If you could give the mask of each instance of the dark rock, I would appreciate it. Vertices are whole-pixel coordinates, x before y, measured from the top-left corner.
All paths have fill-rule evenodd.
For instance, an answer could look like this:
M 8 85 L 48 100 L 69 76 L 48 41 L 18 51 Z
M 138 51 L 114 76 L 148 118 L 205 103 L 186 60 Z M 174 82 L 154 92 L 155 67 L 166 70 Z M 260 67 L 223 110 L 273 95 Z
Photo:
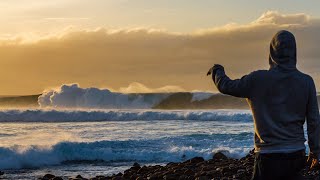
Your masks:
M 103 176 L 101 175 L 97 176 L 94 178 L 89 179 L 91 180 L 108 180 L 113 178 Z
M 142 174 L 148 171 L 148 170 L 146 166 L 144 166 L 140 168 L 137 172 L 138 174 Z
M 123 175 L 120 171 L 116 176 L 122 177 L 121 176 Z
M 162 176 L 158 174 L 154 174 L 152 175 L 147 179 L 151 180 L 155 180 L 162 179 Z
M 133 167 L 139 167 L 140 169 L 140 163 L 139 165 L 136 161 L 133 165 Z
M 220 178 L 221 174 L 220 171 L 214 170 L 210 170 L 212 171 L 208 171 L 207 174 L 208 176 L 217 177 L 219 176 Z
M 182 173 L 183 171 L 180 167 L 179 169 L 175 169 L 174 168 L 173 173 L 178 174 Z
M 190 178 L 186 175 L 181 175 L 179 178 L 179 180 L 188 180 Z
M 111 179 L 113 180 L 124 180 L 124 178 L 122 177 L 116 176 Z
M 173 174 L 173 172 L 169 170 L 170 171 L 164 171 L 162 174 L 163 178 L 164 176 L 170 174 L 168 175 Z
M 205 161 L 204 160 L 204 158 L 202 157 L 195 157 L 189 160 L 190 163 L 197 163 Z
M 247 180 L 251 179 L 252 174 L 253 170 L 254 156 L 252 150 L 247 156 L 240 159 L 232 159 L 228 158 L 222 153 L 216 153 L 213 158 L 207 161 L 200 157 L 196 157 L 186 161 L 178 163 L 169 163 L 165 166 L 158 165 L 152 166 L 144 166 L 140 167 L 139 163 L 134 163 L 132 167 L 124 171 L 124 173 L 113 174 L 112 176 L 96 176 L 90 180 L 132 180 L 155 180 L 159 179 L 172 180 L 205 180 L 209 179 L 228 180 L 232 179 L 235 180 Z M 302 172 L 305 178 L 306 179 L 319 180 L 319 170 L 310 170 L 306 168 Z M 41 179 L 46 180 L 51 180 L 53 177 L 56 180 L 60 180 L 62 179 L 51 174 L 47 174 Z M 85 180 L 81 176 L 77 176 L 74 180 Z
M 184 168 L 191 169 L 195 169 L 197 167 L 194 165 L 187 165 L 183 167 L 186 167 Z
M 209 180 L 210 178 L 206 176 L 201 176 L 199 177 L 198 177 L 194 180 Z
M 192 169 L 188 169 L 184 171 L 184 174 L 189 175 L 194 174 L 194 171 L 190 170 Z
M 247 171 L 244 169 L 239 169 L 238 168 L 237 173 L 243 173 Z
M 122 176 L 122 177 L 127 179 L 131 177 L 132 174 L 129 172 L 125 172 Z
M 178 164 L 174 162 L 169 162 L 166 166 L 170 166 Z
M 201 171 L 208 171 L 212 170 L 212 167 L 208 166 L 202 166 L 201 169 Z
M 137 171 L 142 167 L 139 166 L 135 166 L 137 167 L 132 167 L 129 169 L 127 169 L 133 171 Z M 126 171 L 127 171 L 127 170 L 126 169 Z
M 168 174 L 164 176 L 163 179 L 166 180 L 175 180 L 179 179 L 179 175 L 177 174 Z
M 50 180 L 63 180 L 63 178 L 59 177 L 55 177 Z
M 143 180 L 143 177 L 139 176 L 135 179 L 138 180 Z
M 74 178 L 69 178 L 69 180 L 89 180 L 86 178 L 84 178 L 80 175 L 78 175 Z
M 134 174 L 132 175 L 131 175 L 129 179 L 137 179 L 138 177 L 138 175 Z
M 4 172 L 0 171 L 0 176 L 5 174 L 4 173 Z
M 218 153 L 215 153 L 212 159 L 217 160 L 226 160 L 229 158 L 226 156 L 221 152 L 216 152 Z
M 55 176 L 56 175 L 49 174 L 45 174 L 42 178 L 42 180 L 50 180 L 54 178 Z

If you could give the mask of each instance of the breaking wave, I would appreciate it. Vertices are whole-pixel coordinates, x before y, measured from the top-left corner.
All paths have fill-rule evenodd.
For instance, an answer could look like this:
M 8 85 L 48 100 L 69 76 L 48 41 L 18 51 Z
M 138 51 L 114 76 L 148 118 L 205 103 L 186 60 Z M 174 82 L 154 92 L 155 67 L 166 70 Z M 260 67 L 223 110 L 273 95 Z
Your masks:
M 207 92 L 187 92 L 181 93 L 177 92 L 155 93 L 127 93 L 113 92 L 107 89 L 101 89 L 92 87 L 90 88 L 82 88 L 77 84 L 71 84 L 69 85 L 63 85 L 57 89 L 51 89 L 44 92 L 38 98 L 38 103 L 41 108 L 47 107 L 60 108 L 95 108 L 106 109 L 110 108 L 117 109 L 149 109 L 153 108 L 165 100 L 169 101 L 169 105 L 177 105 L 178 109 L 180 105 L 175 98 L 172 102 L 170 99 L 170 96 L 175 95 L 180 95 L 180 103 L 186 103 L 190 104 L 208 99 L 215 94 Z M 181 96 L 181 94 L 187 94 L 187 96 Z
M 59 110 L 49 109 L 33 109 L 31 110 L 21 109 L 7 110 L 0 110 L 0 122 L 78 122 L 111 121 L 121 121 L 144 120 L 193 120 L 216 121 L 233 121 L 248 122 L 252 121 L 252 116 L 250 111 L 246 110 L 134 110 L 130 109 L 126 110 L 88 110 L 84 109 L 80 110 L 67 110 L 63 109 Z
M 80 88 L 78 84 L 72 84 L 70 85 L 63 85 L 56 90 L 53 89 L 45 92 L 38 98 L 38 102 L 41 107 L 48 107 L 71 108 L 116 108 L 120 109 L 125 108 L 150 108 L 152 107 L 163 99 L 169 95 L 167 94 L 125 94 L 121 93 L 113 92 L 107 89 L 91 88 Z
M 80 142 L 61 142 L 51 147 L 28 146 L 27 148 L 18 146 L 8 147 L 0 147 L 0 169 L 10 169 L 33 168 L 46 166 L 59 165 L 65 162 L 84 161 L 126 162 L 151 162 L 155 163 L 166 162 L 179 162 L 193 157 L 200 156 L 209 159 L 215 152 L 222 151 L 228 156 L 238 158 L 246 155 L 251 148 L 252 144 L 250 137 L 252 137 L 252 133 L 241 133 L 239 134 L 228 134 L 184 136 L 170 137 L 162 138 L 158 139 L 140 140 L 110 141 Z M 230 143 L 223 141 L 229 139 Z M 212 141 L 216 141 L 213 146 Z M 241 149 L 239 146 L 241 143 Z

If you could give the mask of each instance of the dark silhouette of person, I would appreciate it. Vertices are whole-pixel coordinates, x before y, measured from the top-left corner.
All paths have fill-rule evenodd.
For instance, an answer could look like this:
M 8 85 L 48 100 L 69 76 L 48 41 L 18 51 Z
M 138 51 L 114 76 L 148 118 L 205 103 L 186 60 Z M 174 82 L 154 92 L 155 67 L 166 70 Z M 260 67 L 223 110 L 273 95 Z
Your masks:
M 217 88 L 221 93 L 237 97 L 246 98 L 252 111 L 254 122 L 254 139 L 255 157 L 254 170 L 252 179 L 257 180 L 268 179 L 266 180 L 285 179 L 301 179 L 302 177 L 299 172 L 306 166 L 305 143 L 305 139 L 303 126 L 306 120 L 308 138 L 309 152 L 309 156 L 307 160 L 307 164 L 311 168 L 319 168 L 318 155 L 320 152 L 320 123 L 316 89 L 312 77 L 298 70 L 296 66 L 297 60 L 296 47 L 296 43 L 294 35 L 288 31 L 282 30 L 275 34 L 270 43 L 269 66 L 269 70 L 258 70 L 244 76 L 240 79 L 231 80 L 225 73 L 223 66 L 216 64 L 209 70 L 208 75 L 212 74 L 213 81 Z

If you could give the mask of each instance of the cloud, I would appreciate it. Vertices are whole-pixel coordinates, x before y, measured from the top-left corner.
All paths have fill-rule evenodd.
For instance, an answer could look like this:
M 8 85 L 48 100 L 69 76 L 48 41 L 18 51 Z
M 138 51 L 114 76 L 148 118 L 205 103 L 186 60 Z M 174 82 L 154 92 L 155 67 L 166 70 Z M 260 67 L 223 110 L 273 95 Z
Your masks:
M 298 65 L 300 69 L 314 76 L 316 83 L 320 85 L 320 76 L 318 72 L 320 67 L 320 53 L 318 49 L 320 26 L 320 19 L 304 14 L 283 14 L 269 10 L 254 21 L 247 24 L 230 24 L 220 27 L 205 29 L 189 33 L 175 33 L 164 30 L 142 28 L 128 29 L 111 29 L 99 28 L 92 30 L 78 30 L 74 28 L 69 28 L 62 32 L 38 38 L 33 37 L 31 41 L 26 41 L 24 37 L 18 37 L 11 39 L 1 39 L 0 44 L 0 67 L 4 67 L 0 73 L 0 82 L 2 82 L 1 94 L 20 94 L 42 92 L 42 88 L 66 83 L 79 82 L 85 87 L 97 86 L 101 87 L 108 85 L 115 89 L 119 89 L 133 82 L 139 82 L 149 87 L 163 87 L 169 84 L 181 87 L 189 91 L 194 89 L 205 90 L 214 90 L 211 79 L 205 76 L 208 69 L 215 63 L 223 64 L 228 74 L 235 78 L 254 70 L 268 68 L 268 53 L 269 43 L 272 37 L 278 30 L 287 29 L 293 32 L 296 36 L 298 44 Z M 130 87 L 121 89 L 125 91 L 138 90 L 149 92 L 148 88 L 135 84 Z M 162 90 L 174 88 L 169 86 Z
M 302 13 L 296 14 L 288 14 L 290 15 L 281 14 L 278 12 L 273 11 L 269 11 L 265 13 L 255 21 L 252 23 L 257 24 L 264 24 L 287 25 L 299 25 L 308 24 L 310 20 L 311 17 L 307 15 Z
M 178 86 L 169 86 L 169 85 L 157 88 L 150 88 L 142 84 L 137 82 L 133 82 L 127 87 L 121 87 L 119 90 L 119 92 L 124 93 L 162 93 L 179 92 L 185 92 L 186 90 Z

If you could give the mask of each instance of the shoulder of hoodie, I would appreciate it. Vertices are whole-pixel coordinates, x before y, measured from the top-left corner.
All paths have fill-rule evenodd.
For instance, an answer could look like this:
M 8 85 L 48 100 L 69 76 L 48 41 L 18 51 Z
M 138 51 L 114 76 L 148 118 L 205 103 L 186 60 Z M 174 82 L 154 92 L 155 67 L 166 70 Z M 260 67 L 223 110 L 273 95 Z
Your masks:
M 304 80 L 307 84 L 307 88 L 308 87 L 312 89 L 316 89 L 315 83 L 312 77 L 309 75 L 300 71 L 298 71 L 302 76 Z
M 248 74 L 248 76 L 252 78 L 253 79 L 259 79 L 268 75 L 266 74 L 269 74 L 269 71 L 267 70 L 257 70 L 255 71 L 254 71 Z
M 298 72 L 305 80 L 311 82 L 309 83 L 314 83 L 314 82 L 313 78 L 309 75 L 298 70 Z

